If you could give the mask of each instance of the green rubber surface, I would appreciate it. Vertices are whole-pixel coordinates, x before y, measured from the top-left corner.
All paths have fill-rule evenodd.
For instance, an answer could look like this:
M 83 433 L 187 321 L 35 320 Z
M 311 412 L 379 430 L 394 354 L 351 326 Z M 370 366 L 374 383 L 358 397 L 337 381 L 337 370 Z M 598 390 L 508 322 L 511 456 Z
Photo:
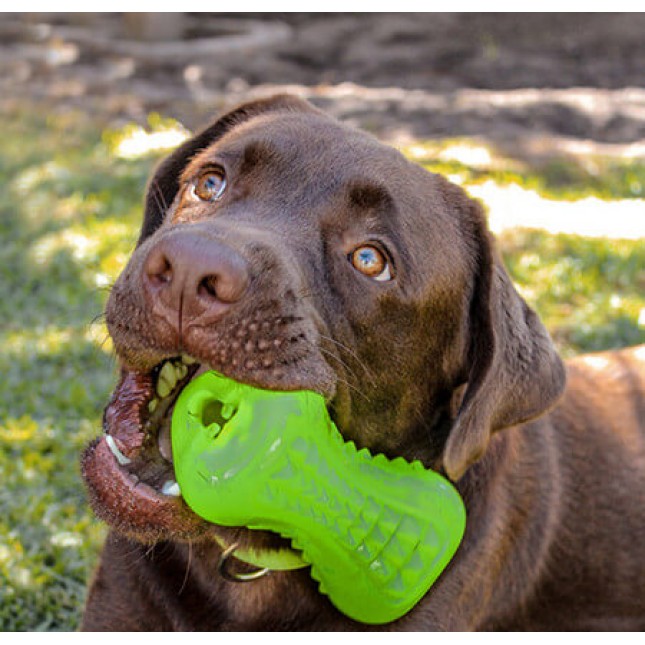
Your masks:
M 370 455 L 366 449 L 358 451 L 353 443 L 345 442 L 328 415 L 323 397 L 311 391 L 281 392 L 262 390 L 230 380 L 214 372 L 206 372 L 187 385 L 176 402 L 172 420 L 172 445 L 175 474 L 186 503 L 200 516 L 215 524 L 272 530 L 290 539 L 304 561 L 311 564 L 311 576 L 319 582 L 319 588 L 344 615 L 368 624 L 388 623 L 404 615 L 423 597 L 454 555 L 464 534 L 466 517 L 462 500 L 452 485 L 436 472 L 424 468 L 421 463 Z

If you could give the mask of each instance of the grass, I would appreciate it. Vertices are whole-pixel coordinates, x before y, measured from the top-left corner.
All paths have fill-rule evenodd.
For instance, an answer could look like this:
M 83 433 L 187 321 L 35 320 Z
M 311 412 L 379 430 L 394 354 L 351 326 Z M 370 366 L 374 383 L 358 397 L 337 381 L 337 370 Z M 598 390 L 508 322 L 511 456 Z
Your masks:
M 136 239 L 146 178 L 159 153 L 139 157 L 122 143 L 141 130 L 131 127 L 118 131 L 102 130 L 78 113 L 46 117 L 33 110 L 3 114 L 4 132 L 0 150 L 0 181 L 3 187 L 0 215 L 0 474 L 0 630 L 75 630 L 78 624 L 87 584 L 106 530 L 89 512 L 79 473 L 78 456 L 82 446 L 100 431 L 101 412 L 115 379 L 110 343 L 100 316 L 109 286 L 125 263 Z M 530 231 L 506 232 L 499 239 L 509 270 L 522 293 L 538 309 L 564 355 L 645 341 L 645 249 L 642 242 L 583 238 Z M 645 182 L 643 167 L 618 165 L 615 173 L 589 181 L 560 161 L 560 169 L 501 175 L 496 170 L 450 165 L 449 172 L 462 172 L 466 183 L 486 179 L 521 182 L 555 197 L 592 194 L 614 197 L 637 196 L 637 182 Z M 157 132 L 172 129 L 170 123 L 154 116 L 150 127 Z
M 645 162 L 642 158 L 626 159 L 598 155 L 581 157 L 547 157 L 531 165 L 502 155 L 487 145 L 465 139 L 444 139 L 435 141 L 421 141 L 406 147 L 405 152 L 429 170 L 459 179 L 460 183 L 471 185 L 490 180 L 501 186 L 515 184 L 535 191 L 545 198 L 569 201 L 591 196 L 609 200 L 645 197 Z
M 89 512 L 79 474 L 78 457 L 82 446 L 99 431 L 102 406 L 114 381 L 113 362 L 103 323 L 94 321 L 102 312 L 107 286 L 113 280 L 132 248 L 150 159 L 115 162 L 109 135 L 104 137 L 80 115 L 44 118 L 34 114 L 9 115 L 0 153 L 0 181 L 4 189 L 0 212 L 0 373 L 0 477 L 4 483 L 0 495 L 0 630 L 71 630 L 77 626 L 89 576 L 105 531 Z

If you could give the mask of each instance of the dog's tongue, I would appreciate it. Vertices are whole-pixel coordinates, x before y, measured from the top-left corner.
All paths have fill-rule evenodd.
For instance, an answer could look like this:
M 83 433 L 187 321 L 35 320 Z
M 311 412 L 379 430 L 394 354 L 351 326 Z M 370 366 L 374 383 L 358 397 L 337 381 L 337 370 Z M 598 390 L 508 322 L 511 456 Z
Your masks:
M 345 443 L 329 417 L 323 397 L 311 391 L 277 392 L 256 389 L 209 371 L 189 383 L 177 399 L 172 419 L 172 446 L 175 474 L 185 500 L 195 513 L 216 524 L 274 531 L 289 539 L 311 568 L 311 576 L 320 582 L 320 589 L 341 612 L 358 621 L 374 624 L 390 622 L 404 615 L 422 598 L 456 552 L 465 528 L 465 508 L 456 490 L 437 473 L 399 458 L 389 462 L 383 455 L 371 456 L 367 450 L 358 451 L 352 443 Z

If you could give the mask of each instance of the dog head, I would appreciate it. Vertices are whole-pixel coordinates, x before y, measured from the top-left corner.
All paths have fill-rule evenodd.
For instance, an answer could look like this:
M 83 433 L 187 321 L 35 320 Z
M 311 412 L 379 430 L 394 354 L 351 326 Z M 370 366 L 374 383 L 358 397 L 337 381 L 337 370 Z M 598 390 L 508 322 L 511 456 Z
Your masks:
M 168 423 L 174 399 L 189 380 L 208 368 L 259 387 L 281 390 L 311 389 L 325 395 L 331 414 L 344 437 L 375 452 L 418 459 L 457 480 L 484 453 L 492 433 L 540 415 L 556 401 L 564 386 L 564 369 L 538 317 L 517 294 L 495 250 L 481 207 L 456 186 L 416 165 L 367 134 L 345 127 L 298 98 L 280 96 L 240 106 L 182 145 L 160 164 L 148 187 L 144 221 L 136 249 L 112 290 L 107 306 L 107 322 L 123 373 L 105 414 L 106 436 L 92 443 L 83 456 L 83 471 L 97 513 L 121 530 L 142 538 L 193 537 L 212 529 L 171 494 L 172 471 Z

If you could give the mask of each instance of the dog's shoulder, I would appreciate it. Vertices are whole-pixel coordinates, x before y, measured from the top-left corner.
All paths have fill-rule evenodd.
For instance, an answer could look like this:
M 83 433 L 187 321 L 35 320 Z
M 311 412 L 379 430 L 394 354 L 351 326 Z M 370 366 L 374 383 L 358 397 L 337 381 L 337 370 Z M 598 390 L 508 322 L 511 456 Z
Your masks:
M 567 361 L 567 370 L 574 385 L 588 383 L 601 396 L 607 393 L 612 393 L 645 398 L 645 345 L 641 345 L 617 350 L 613 350 L 582 355 Z
M 572 434 L 579 438 L 593 434 L 604 438 L 600 445 L 605 446 L 607 456 L 613 446 L 621 454 L 625 451 L 645 457 L 645 345 L 622 349 L 585 354 L 566 361 L 567 386 L 564 396 L 551 414 L 551 420 L 558 429 Z

